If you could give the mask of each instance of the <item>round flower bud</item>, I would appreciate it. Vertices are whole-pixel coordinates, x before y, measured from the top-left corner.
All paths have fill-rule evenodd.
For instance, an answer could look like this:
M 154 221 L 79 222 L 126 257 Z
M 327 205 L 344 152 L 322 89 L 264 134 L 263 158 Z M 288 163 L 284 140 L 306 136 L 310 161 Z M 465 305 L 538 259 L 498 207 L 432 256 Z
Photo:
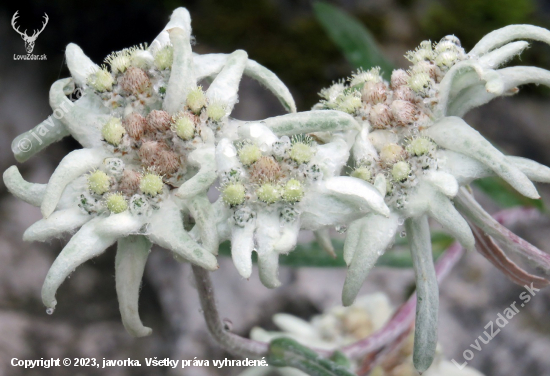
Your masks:
M 433 63 L 426 61 L 419 61 L 412 69 L 412 75 L 414 75 L 418 73 L 426 73 L 431 77 L 429 78 L 435 79 L 437 75 L 437 67 Z
M 118 179 L 122 174 L 125 168 L 125 164 L 121 159 L 117 158 L 106 158 L 104 161 L 104 165 L 105 165 L 104 169 L 109 175 L 113 176 Z
M 353 93 L 349 95 L 345 95 L 338 98 L 337 103 L 336 109 L 340 111 L 345 112 L 351 114 L 353 113 L 362 106 L 361 98 Z
M 358 70 L 356 73 L 352 74 L 350 81 L 350 86 L 355 86 L 363 84 L 367 82 L 372 82 L 374 83 L 383 81 L 380 73 L 381 67 L 374 67 L 367 71 L 363 71 L 362 69 Z
M 144 196 L 137 194 L 136 194 L 131 197 L 129 207 L 131 213 L 136 216 L 148 215 L 150 210 L 150 205 L 148 201 Z
M 351 174 L 351 176 L 365 181 L 370 181 L 372 176 L 371 170 L 366 167 L 357 167 Z
M 169 45 L 167 45 L 157 51 L 154 57 L 154 62 L 156 67 L 160 70 L 171 68 L 171 67 L 173 63 L 173 47 Z
M 386 144 L 382 149 L 380 153 L 380 158 L 383 163 L 388 164 L 392 164 L 398 161 L 403 158 L 404 154 L 404 149 L 400 146 L 394 143 Z
M 402 126 L 406 126 L 412 123 L 416 120 L 416 109 L 415 105 L 410 102 L 401 100 L 394 100 L 391 105 L 391 110 L 394 118 L 397 124 Z
M 387 97 L 387 89 L 386 85 L 382 82 L 374 83 L 368 82 L 363 86 L 362 93 L 362 101 L 372 104 L 382 103 L 386 101 Z
M 242 204 L 245 200 L 245 188 L 243 184 L 239 183 L 235 183 L 226 185 L 222 192 L 222 198 L 225 203 L 232 206 L 238 205 Z
M 110 195 L 109 195 L 106 200 L 107 207 L 110 212 L 114 214 L 122 213 L 128 209 L 128 204 L 126 200 L 122 194 L 118 193 L 114 193 Z
M 204 92 L 203 91 L 201 86 L 198 86 L 190 91 L 186 99 L 186 103 L 190 110 L 196 114 L 200 112 L 202 108 L 206 106 L 207 100 Z
M 447 69 L 451 67 L 456 63 L 458 59 L 458 54 L 454 51 L 451 50 L 440 53 L 435 60 L 435 63 L 438 67 Z
M 393 116 L 390 107 L 384 104 L 380 103 L 373 106 L 369 114 L 369 118 L 371 125 L 375 128 L 382 129 L 391 126 L 391 122 L 393 121 Z
M 292 144 L 289 154 L 290 158 L 296 162 L 300 164 L 309 162 L 315 153 L 313 147 L 305 143 L 301 142 L 296 142 Z
M 140 114 L 135 112 L 132 112 L 123 119 L 122 124 L 128 135 L 133 139 L 138 140 L 142 137 L 147 125 L 146 119 Z
M 147 173 L 142 176 L 139 186 L 139 189 L 144 193 L 154 197 L 158 194 L 162 192 L 164 185 L 162 179 L 159 175 L 152 173 Z
M 142 69 L 135 67 L 129 67 L 119 81 L 122 89 L 136 96 L 147 91 L 151 87 L 151 83 L 149 78 L 146 72 Z
M 102 195 L 107 192 L 110 188 L 110 178 L 104 171 L 96 170 L 88 176 L 88 188 L 94 193 L 98 195 Z
M 411 170 L 410 166 L 407 162 L 403 161 L 398 161 L 400 162 L 395 163 L 392 168 L 392 176 L 394 180 L 399 181 L 403 181 L 407 179 Z
M 424 72 L 417 72 L 412 74 L 408 81 L 408 84 L 410 88 L 414 91 L 418 93 L 424 93 L 431 83 L 431 79 L 429 74 Z
M 304 194 L 304 191 L 302 185 L 298 180 L 294 179 L 290 179 L 285 185 L 283 189 L 282 197 L 284 201 L 292 203 L 296 202 L 301 200 Z
M 124 49 L 124 50 L 111 53 L 110 55 L 105 58 L 105 62 L 109 64 L 113 73 L 121 73 L 125 72 L 128 67 L 129 67 L 131 63 L 130 58 L 130 52 L 128 49 Z
M 260 150 L 256 145 L 252 144 L 247 144 L 238 150 L 238 155 L 240 160 L 243 165 L 247 166 L 252 164 L 258 160 L 259 160 L 262 155 Z
M 141 46 L 138 48 L 134 48 L 130 56 L 130 62 L 132 66 L 145 70 L 149 69 L 154 63 L 154 59 L 150 52 L 144 50 L 145 46 Z
M 126 169 L 123 173 L 118 188 L 123 193 L 129 195 L 133 194 L 139 189 L 141 177 L 139 173 L 135 171 L 130 169 Z
M 405 101 L 414 102 L 415 100 L 415 94 L 412 90 L 411 88 L 406 85 L 402 85 L 393 91 L 393 99 L 396 100 L 401 100 Z
M 170 150 L 162 150 L 159 155 L 159 160 L 154 164 L 159 173 L 164 174 L 171 174 L 176 172 L 181 166 L 180 157 L 178 154 Z
M 274 158 L 270 156 L 261 156 L 256 162 L 252 164 L 249 170 L 250 175 L 251 179 L 255 182 L 269 181 L 276 180 L 280 176 L 281 172 L 281 168 Z
M 98 92 L 103 92 L 112 90 L 112 86 L 114 82 L 114 80 L 110 72 L 104 67 L 102 67 L 91 74 L 87 79 L 87 83 Z
M 401 69 L 395 69 L 397 70 L 393 70 L 391 77 L 391 86 L 392 90 L 394 90 L 401 86 L 406 85 L 409 78 L 409 75 L 405 70 Z
M 409 51 L 406 55 L 406 58 L 414 64 L 423 61 L 429 61 L 433 59 L 433 51 L 431 41 L 422 41 L 417 49 L 413 51 Z
M 147 125 L 147 129 L 152 132 L 160 131 L 161 132 L 167 131 L 170 127 L 171 121 L 172 119 L 168 112 L 161 110 L 153 110 L 147 115 L 146 119 Z
M 219 122 L 225 115 L 226 117 L 226 107 L 222 104 L 218 102 L 212 102 L 214 103 L 210 103 L 207 107 L 207 114 L 210 119 L 215 122 Z
M 187 113 L 185 113 L 180 116 L 173 118 L 172 123 L 171 130 L 177 134 L 177 136 L 184 140 L 189 140 L 193 138 L 195 133 L 195 127 L 194 116 Z
M 256 192 L 259 200 L 268 204 L 276 203 L 280 199 L 281 195 L 280 191 L 278 187 L 274 185 L 269 183 L 264 183 Z
M 425 138 L 416 138 L 411 141 L 407 147 L 407 151 L 411 154 L 417 156 L 425 155 L 426 154 L 430 152 L 436 146 L 431 141 Z
M 115 146 L 119 145 L 125 132 L 124 126 L 123 127 L 120 119 L 116 118 L 111 118 L 103 127 L 101 132 L 104 139 L 109 143 Z

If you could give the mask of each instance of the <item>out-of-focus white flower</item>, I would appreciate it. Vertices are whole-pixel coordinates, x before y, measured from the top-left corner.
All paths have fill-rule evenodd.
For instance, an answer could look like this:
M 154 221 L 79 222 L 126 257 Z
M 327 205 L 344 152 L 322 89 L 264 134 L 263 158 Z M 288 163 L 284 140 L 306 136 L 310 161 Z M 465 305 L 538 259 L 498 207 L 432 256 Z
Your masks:
M 393 314 L 393 310 L 387 297 L 382 293 L 360 296 L 350 307 L 334 307 L 321 314 L 315 316 L 309 321 L 287 314 L 276 314 L 272 317 L 274 322 L 282 331 L 267 331 L 258 327 L 252 329 L 250 336 L 254 340 L 269 342 L 274 339 L 283 337 L 290 338 L 306 346 L 326 350 L 335 351 L 369 336 L 383 327 Z M 413 365 L 412 358 L 412 334 L 400 346 L 395 352 L 389 354 L 370 374 L 376 376 L 393 376 L 418 375 Z M 433 376 L 483 376 L 479 372 L 469 367 L 460 370 L 454 365 L 444 359 L 442 352 L 438 351 L 434 364 L 424 375 Z M 296 376 L 307 375 L 301 371 L 292 368 L 254 367 L 243 372 L 239 376 L 260 376 L 273 373 L 285 376 Z M 357 363 L 352 367 L 359 367 Z

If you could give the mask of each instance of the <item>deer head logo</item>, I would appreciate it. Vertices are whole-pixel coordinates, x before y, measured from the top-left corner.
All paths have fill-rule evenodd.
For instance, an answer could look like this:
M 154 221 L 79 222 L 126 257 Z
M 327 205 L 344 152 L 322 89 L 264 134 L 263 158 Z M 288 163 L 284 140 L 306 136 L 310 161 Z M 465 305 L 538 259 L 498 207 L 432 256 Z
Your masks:
M 47 25 L 49 18 L 45 12 L 44 16 L 45 22 L 44 20 L 41 30 L 34 30 L 33 34 L 30 36 L 26 34 L 27 29 L 23 32 L 20 32 L 18 27 L 16 27 L 16 20 L 19 16 L 17 10 L 11 19 L 11 24 L 14 30 L 19 34 L 20 34 L 25 43 L 25 47 L 26 51 L 30 54 L 34 50 L 35 42 L 37 38 Z

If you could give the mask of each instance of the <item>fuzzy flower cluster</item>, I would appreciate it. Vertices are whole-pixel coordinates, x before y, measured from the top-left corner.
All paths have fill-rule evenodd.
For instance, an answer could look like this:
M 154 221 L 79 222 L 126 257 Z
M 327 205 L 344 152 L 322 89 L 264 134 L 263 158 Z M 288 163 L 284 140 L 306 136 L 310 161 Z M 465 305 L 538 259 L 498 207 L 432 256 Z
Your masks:
M 529 46 L 527 42 L 514 40 L 526 38 L 549 42 L 549 31 L 526 24 L 499 29 L 485 37 L 467 54 L 455 36 L 447 36 L 438 43 L 422 42 L 419 47 L 405 55 L 412 64 L 408 70 L 397 69 L 392 72 L 390 83 L 383 79 L 379 68 L 359 71 L 346 80 L 334 84 L 320 93 L 322 99 L 315 109 L 335 109 L 352 114 L 362 129 L 348 138 L 351 152 L 350 175 L 370 183 L 380 192 L 391 212 L 387 217 L 372 213 L 349 224 L 344 250 L 344 259 L 349 266 L 342 297 L 344 305 L 352 304 L 369 271 L 383 252 L 392 245 L 396 233 L 408 235 L 416 276 L 418 300 L 414 357 L 415 365 L 420 372 L 426 370 L 433 360 L 437 338 L 438 289 L 432 260 L 428 217 L 435 220 L 467 249 L 474 249 L 476 241 L 469 224 L 479 227 L 499 241 L 511 243 L 494 229 L 494 223 L 464 187 L 477 178 L 493 175 L 499 176 L 526 197 L 536 199 L 540 197 L 531 181 L 550 182 L 550 169 L 530 160 L 504 155 L 460 117 L 470 110 L 497 97 L 517 93 L 519 85 L 532 83 L 549 85 L 550 72 L 534 67 L 510 67 L 497 69 Z M 509 247 L 511 251 L 522 254 L 521 247 Z
M 534 67 L 500 67 L 527 47 L 526 39 L 550 42 L 550 31 L 529 25 L 508 26 L 487 35 L 467 54 L 455 36 L 444 37 L 439 43 L 423 42 L 406 56 L 412 64 L 408 70 L 394 70 L 389 83 L 383 79 L 379 67 L 360 71 L 320 92 L 323 99 L 313 110 L 297 113 L 292 95 L 277 76 L 239 50 L 229 54 L 197 54 L 192 52 L 191 20 L 186 8 L 177 8 L 163 31 L 148 46 L 140 45 L 111 53 L 99 67 L 74 44 L 67 45 L 66 60 L 72 77 L 55 81 L 50 90 L 50 104 L 55 115 L 14 140 L 12 150 L 21 163 L 68 134 L 84 147 L 66 155 L 45 185 L 26 182 L 14 165 L 4 173 L 4 182 L 12 194 L 41 209 L 43 217 L 24 232 L 25 241 L 43 241 L 69 233 L 75 233 L 48 271 L 41 296 L 50 314 L 55 309 L 57 289 L 75 268 L 117 243 L 116 284 L 123 324 L 132 335 L 143 336 L 152 332 L 142 324 L 138 312 L 139 285 L 152 243 L 172 251 L 178 261 L 189 262 L 209 270 L 216 270 L 219 243 L 230 239 L 233 262 L 243 278 L 252 276 L 252 253 L 257 252 L 260 279 L 269 289 L 279 286 L 278 257 L 294 250 L 301 229 L 312 230 L 323 249 L 333 253 L 329 232 L 333 228 L 347 229 L 344 256 L 349 268 L 343 290 L 343 305 L 352 305 L 368 273 L 404 226 L 412 253 L 416 275 L 418 303 L 413 361 L 420 373 L 426 370 L 434 359 L 437 340 L 438 288 L 432 258 L 428 217 L 435 219 L 467 249 L 473 249 L 476 242 L 469 223 L 504 244 L 507 250 L 526 256 L 525 245 L 509 241 L 466 189 L 471 180 L 490 175 L 500 176 L 520 193 L 531 198 L 540 197 L 531 181 L 550 182 L 550 169 L 530 160 L 504 155 L 461 119 L 466 112 L 499 96 L 515 94 L 521 84 L 550 84 L 550 72 Z M 290 113 L 257 121 L 241 121 L 231 117 L 243 74 L 253 78 L 273 93 Z M 213 203 L 206 194 L 215 186 L 220 197 Z M 75 87 L 83 94 L 75 103 L 68 100 Z

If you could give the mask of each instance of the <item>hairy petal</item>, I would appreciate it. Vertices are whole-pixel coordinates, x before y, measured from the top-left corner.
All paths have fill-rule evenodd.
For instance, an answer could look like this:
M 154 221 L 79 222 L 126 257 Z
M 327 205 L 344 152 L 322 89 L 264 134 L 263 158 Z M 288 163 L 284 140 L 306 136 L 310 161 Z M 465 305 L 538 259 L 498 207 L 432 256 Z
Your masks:
M 188 161 L 190 165 L 199 167 L 199 171 L 195 175 L 180 186 L 177 191 L 176 196 L 185 199 L 191 198 L 201 193 L 207 192 L 211 185 L 213 184 L 217 177 L 216 170 L 215 155 L 215 151 L 214 147 L 210 147 L 206 148 L 198 148 L 189 154 Z
M 544 69 L 536 67 L 514 66 L 516 67 L 509 67 L 494 71 L 492 76 L 482 77 L 484 84 L 470 87 L 468 90 L 464 90 L 449 106 L 448 115 L 462 116 L 470 110 L 487 103 L 499 96 L 516 94 L 518 86 L 531 83 L 538 84 L 542 84 L 546 86 L 550 86 L 550 72 Z
M 493 146 L 480 134 L 461 119 L 457 117 L 447 117 L 442 119 L 426 130 L 425 134 L 431 138 L 439 145 L 445 148 L 465 154 L 474 158 L 485 164 L 522 194 L 530 198 L 536 199 L 540 197 L 533 184 L 521 171 L 508 161 L 504 155 Z
M 360 130 L 360 126 L 351 115 L 339 111 L 331 110 L 314 110 L 309 111 L 284 115 L 265 119 L 266 124 L 276 135 L 287 135 L 308 133 L 317 132 L 331 132 L 352 129 Z
M 481 56 L 492 50 L 515 40 L 521 39 L 525 39 L 539 41 L 550 44 L 550 31 L 540 27 L 529 25 L 510 25 L 494 31 L 484 36 L 474 47 L 469 53 L 469 56 Z
M 92 217 L 84 212 L 79 208 L 71 208 L 69 209 L 61 210 L 54 212 L 51 216 L 46 219 L 42 219 L 36 222 L 25 231 L 23 235 L 23 240 L 28 242 L 37 241 L 45 241 L 53 238 L 62 236 L 65 233 L 73 231 L 92 219 Z
M 186 34 L 191 35 L 191 18 L 189 13 L 187 9 L 183 7 L 180 7 L 175 9 L 170 17 L 170 20 L 164 28 L 162 32 L 154 39 L 150 46 L 148 50 L 153 53 L 159 49 L 170 43 L 170 38 L 168 30 L 175 28 L 180 28 L 186 32 Z
M 550 183 L 550 168 L 544 165 L 532 160 L 526 158 L 511 156 L 506 157 L 512 164 L 518 168 L 532 181 L 546 183 Z
M 364 217 L 354 221 L 347 227 L 346 235 L 343 252 L 343 256 L 345 263 L 349 266 L 358 247 L 364 225 L 364 222 L 369 220 L 369 216 Z
M 102 103 L 99 97 L 90 90 L 86 90 L 81 98 L 74 102 L 68 99 L 65 91 L 67 87 L 72 91 L 73 84 L 72 79 L 62 79 L 55 82 L 51 87 L 49 95 L 50 105 L 54 112 L 54 117 L 58 118 L 70 133 L 84 148 L 103 147 L 101 132 L 102 127 L 111 118 L 107 109 Z
M 105 234 L 103 223 L 106 219 L 101 217 L 97 217 L 82 226 L 82 227 L 71 239 L 55 260 L 48 272 L 42 290 L 42 300 L 45 306 L 54 309 L 57 303 L 55 296 L 57 290 L 60 285 L 75 268 L 92 258 L 97 256 L 102 253 L 119 238 L 129 235 L 127 221 L 109 221 L 109 232 Z
M 62 139 L 70 134 L 70 133 L 61 121 L 51 115 L 47 119 L 37 125 L 32 129 L 16 137 L 11 144 L 11 148 L 17 161 L 22 163 L 29 159 L 50 145 Z
M 312 188 L 304 197 L 302 201 L 302 206 L 304 210 L 301 215 L 302 228 L 312 230 L 317 230 L 323 227 L 344 224 L 348 223 L 363 216 L 369 212 L 368 207 L 361 207 L 356 203 L 344 196 L 335 195 L 322 187 L 317 187 L 317 189 Z
M 415 271 L 417 300 L 413 357 L 413 362 L 416 369 L 421 373 L 425 371 L 429 368 L 433 361 L 437 344 L 439 292 L 438 285 L 433 260 L 429 227 L 427 217 L 423 216 L 416 218 L 410 218 L 405 221 L 406 230 L 409 237 L 409 242 L 413 259 L 413 266 Z
M 245 66 L 244 74 L 259 82 L 275 95 L 283 106 L 289 112 L 296 112 L 296 106 L 293 98 L 289 90 L 283 82 L 271 71 L 253 60 L 248 59 Z M 227 60 L 229 55 L 225 54 L 208 54 L 202 55 L 194 54 L 194 67 L 196 74 L 198 80 L 214 76 L 221 71 Z
M 449 197 L 454 197 L 458 192 L 459 186 L 457 181 L 453 175 L 442 171 L 428 171 L 421 177 L 428 182 L 440 192 Z
M 41 204 L 46 191 L 47 184 L 41 184 L 31 183 L 24 180 L 16 166 L 11 166 L 4 172 L 3 177 L 4 184 L 5 184 L 8 191 L 18 198 L 34 206 L 39 207 Z
M 215 159 L 218 173 L 226 173 L 234 169 L 240 168 L 241 164 L 237 156 L 237 151 L 235 147 L 231 141 L 227 138 L 223 138 L 218 144 L 216 148 L 215 155 Z
M 328 191 L 340 198 L 353 202 L 360 206 L 364 206 L 378 214 L 388 217 L 390 213 L 389 209 L 386 205 L 383 198 L 378 190 L 368 183 L 359 179 L 351 177 L 339 176 L 328 179 L 325 183 L 325 185 Z
M 332 242 L 329 228 L 324 227 L 318 230 L 314 231 L 314 235 L 317 242 L 320 247 L 331 256 L 334 258 L 337 256 L 333 245 Z M 348 235 L 349 237 L 349 233 L 348 231 Z
M 115 262 L 115 270 L 116 288 L 123 325 L 130 334 L 136 337 L 148 336 L 152 333 L 152 329 L 144 326 L 141 321 L 138 309 L 139 292 L 145 266 L 151 247 L 150 241 L 145 236 L 129 236 L 118 240 L 118 245 Z
M 484 55 L 478 59 L 478 63 L 489 68 L 494 68 L 499 66 L 505 63 L 510 60 L 517 55 L 521 54 L 524 50 L 528 47 L 529 43 L 525 41 L 517 41 L 505 45 L 488 53 Z
M 319 165 L 325 179 L 334 176 L 339 176 L 343 167 L 349 159 L 349 149 L 348 145 L 344 139 L 340 137 L 334 137 L 332 141 L 330 142 L 316 147 L 316 153 L 310 162 Z
M 483 231 L 476 226 L 473 226 L 474 234 L 476 238 L 477 247 L 478 251 L 510 280 L 520 286 L 531 285 L 532 283 L 534 288 L 542 288 L 550 284 L 550 281 L 544 278 L 533 275 L 527 272 L 520 267 L 507 257 L 505 253 L 498 246 L 491 237 L 483 233 Z
M 281 226 L 280 237 L 274 245 L 274 248 L 278 253 L 285 254 L 293 250 L 296 246 L 297 241 L 300 230 L 300 220 L 296 219 L 293 223 L 283 223 Z
M 231 241 L 231 253 L 233 262 L 237 270 L 242 277 L 247 279 L 251 276 L 252 270 L 252 253 L 254 249 L 254 232 L 256 228 L 256 223 L 254 218 L 252 218 L 242 226 L 232 226 Z
M 205 192 L 185 200 L 185 205 L 189 210 L 199 230 L 202 243 L 202 246 L 216 256 L 218 252 L 219 240 L 216 225 L 217 213 L 213 210 L 213 206 L 209 201 Z
M 293 98 L 288 88 L 273 72 L 253 60 L 248 60 L 245 69 L 245 74 L 254 79 L 263 85 L 275 95 L 283 106 L 288 112 L 295 113 L 296 111 L 296 106 Z
M 176 113 L 184 108 L 188 94 L 196 85 L 196 81 L 193 69 L 193 60 L 190 37 L 190 30 L 185 30 L 179 27 L 174 27 L 168 30 L 174 51 L 174 59 L 163 105 L 163 109 L 172 114 Z
M 275 245 L 280 237 L 280 229 L 279 214 L 276 210 L 269 212 L 262 210 L 258 212 L 256 222 L 257 224 L 256 237 L 259 273 L 261 282 L 268 288 L 274 288 L 279 287 L 281 283 L 278 278 L 278 262 L 279 254 L 275 249 Z
M 162 247 L 170 250 L 179 256 L 194 264 L 202 267 L 208 270 L 214 270 L 218 269 L 216 257 L 193 240 L 189 234 L 184 228 L 180 210 L 172 200 L 166 200 L 162 206 L 151 220 L 148 230 L 148 238 L 154 243 Z
M 475 240 L 469 225 L 466 221 L 456 209 L 451 201 L 444 195 L 438 192 L 434 192 L 430 197 L 428 211 L 429 216 L 433 218 L 446 230 L 457 239 L 464 248 L 468 250 L 473 250 L 475 247 Z
M 73 43 L 69 43 L 66 48 L 65 55 L 66 60 L 68 68 L 76 84 L 81 87 L 86 85 L 88 76 L 93 72 L 99 68 L 89 57 L 85 55 L 81 48 L 77 45 Z
M 228 107 L 228 111 L 231 112 L 238 99 L 238 89 L 248 57 L 247 53 L 242 50 L 237 50 L 228 56 L 227 62 L 224 67 L 214 80 L 207 90 L 206 95 L 209 100 L 218 100 L 227 105 Z
M 103 149 L 79 149 L 72 152 L 65 156 L 52 175 L 48 183 L 41 206 L 41 210 L 44 217 L 47 218 L 53 213 L 59 201 L 64 190 L 68 184 L 80 176 L 100 166 L 107 155 Z
M 455 200 L 455 204 L 459 211 L 468 218 L 468 220 L 480 228 L 488 235 L 497 240 L 502 247 L 507 251 L 516 253 L 524 258 L 530 263 L 542 269 L 548 275 L 550 275 L 550 255 L 544 252 L 518 236 L 499 223 L 479 205 L 472 195 L 464 188 L 461 189 Z
M 244 139 L 249 139 L 255 144 L 264 148 L 265 148 L 265 152 L 271 152 L 272 145 L 280 139 L 265 125 L 260 122 L 247 122 L 239 126 L 238 131 L 239 138 Z
M 375 264 L 378 258 L 393 241 L 398 225 L 398 215 L 392 214 L 387 218 L 371 213 L 364 218 L 353 223 L 360 223 L 361 228 L 359 238 L 353 256 L 349 265 L 343 289 L 342 300 L 344 306 L 349 306 L 353 303 L 361 287 L 369 272 Z

